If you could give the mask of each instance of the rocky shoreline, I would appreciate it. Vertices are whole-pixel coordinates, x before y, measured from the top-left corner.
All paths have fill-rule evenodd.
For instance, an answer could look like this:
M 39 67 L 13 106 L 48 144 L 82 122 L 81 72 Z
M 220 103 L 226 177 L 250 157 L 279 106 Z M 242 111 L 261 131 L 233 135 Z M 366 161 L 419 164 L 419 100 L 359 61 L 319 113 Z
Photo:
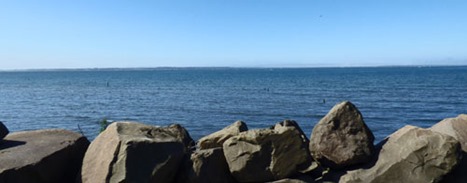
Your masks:
M 7 128 L 0 121 L 0 183 L 32 182 L 45 183 L 80 182 L 84 183 L 107 182 L 172 182 L 177 183 L 234 182 L 341 182 L 346 183 L 369 182 L 467 182 L 467 175 L 463 172 L 467 167 L 467 115 L 462 114 L 455 118 L 448 118 L 427 129 L 411 126 L 405 126 L 375 145 L 373 134 L 366 125 L 362 114 L 351 102 L 345 101 L 334 106 L 325 117 L 318 122 L 310 134 L 304 133 L 295 121 L 287 120 L 280 122 L 269 128 L 249 130 L 246 123 L 238 121 L 217 132 L 206 136 L 195 142 L 181 125 L 175 124 L 166 127 L 154 126 L 125 121 L 112 123 L 94 140 L 90 142 L 80 134 L 66 130 L 52 129 L 9 133 Z

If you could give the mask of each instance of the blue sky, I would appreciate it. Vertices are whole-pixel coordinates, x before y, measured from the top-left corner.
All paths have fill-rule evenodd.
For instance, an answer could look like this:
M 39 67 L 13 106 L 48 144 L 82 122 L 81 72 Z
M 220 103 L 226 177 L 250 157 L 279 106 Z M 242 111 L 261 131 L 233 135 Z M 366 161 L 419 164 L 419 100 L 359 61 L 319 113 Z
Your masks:
M 0 69 L 65 68 L 191 66 L 277 67 L 355 66 L 404 65 L 467 65 L 467 1 L 435 1 L 425 0 L 395 1 L 335 1 L 331 0 L 313 1 L 257 0 L 208 0 L 132 1 L 128 0 L 96 1 L 85 0 L 67 1 L 40 1 L 13 0 L 0 2 Z

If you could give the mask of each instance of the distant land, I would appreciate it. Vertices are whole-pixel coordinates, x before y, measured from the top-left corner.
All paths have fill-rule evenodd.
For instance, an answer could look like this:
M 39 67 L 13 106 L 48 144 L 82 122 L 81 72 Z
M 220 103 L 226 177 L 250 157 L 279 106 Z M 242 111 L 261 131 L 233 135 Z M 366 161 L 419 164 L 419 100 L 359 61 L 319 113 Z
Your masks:
M 211 67 L 207 66 L 206 67 L 202 66 L 192 66 L 182 67 L 172 66 L 150 67 L 119 67 L 97 68 L 50 68 L 28 69 L 0 69 L 0 72 L 20 72 L 22 71 L 27 72 L 58 71 L 143 71 L 148 70 L 146 71 L 155 70 L 174 70 L 197 69 L 210 69 L 214 70 L 231 69 L 295 69 L 318 68 L 380 68 L 403 67 L 467 67 L 467 64 L 451 65 L 445 64 L 447 65 L 359 65 L 351 66 L 353 65 L 347 66 L 349 65 L 343 66 L 263 66 L 247 66 L 243 67 L 231 66 L 220 67 L 214 66 Z

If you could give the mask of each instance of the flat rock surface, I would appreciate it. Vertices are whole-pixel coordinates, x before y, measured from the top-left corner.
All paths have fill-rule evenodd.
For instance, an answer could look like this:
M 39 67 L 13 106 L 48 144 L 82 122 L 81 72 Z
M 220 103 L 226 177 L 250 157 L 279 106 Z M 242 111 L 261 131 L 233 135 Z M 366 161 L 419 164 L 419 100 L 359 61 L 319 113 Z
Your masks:
M 54 130 L 43 130 L 19 132 L 9 134 L 0 145 L 0 182 L 74 182 L 81 166 L 82 159 L 89 144 L 88 140 L 80 134 L 64 130 L 52 129 Z

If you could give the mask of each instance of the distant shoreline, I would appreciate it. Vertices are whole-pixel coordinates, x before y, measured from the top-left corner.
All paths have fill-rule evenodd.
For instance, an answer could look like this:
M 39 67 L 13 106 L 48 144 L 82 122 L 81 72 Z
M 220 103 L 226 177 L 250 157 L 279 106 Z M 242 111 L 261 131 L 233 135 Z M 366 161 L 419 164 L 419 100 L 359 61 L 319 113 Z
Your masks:
M 37 72 L 76 71 L 141 71 L 174 70 L 206 70 L 204 69 L 213 70 L 238 69 L 329 69 L 352 68 L 439 68 L 462 67 L 467 67 L 467 65 L 377 65 L 373 66 L 306 66 L 302 67 L 298 66 L 282 67 L 253 67 L 237 67 L 233 66 L 219 67 L 214 66 L 212 67 L 199 67 L 195 66 L 183 67 L 127 67 L 118 68 L 120 67 L 110 68 L 51 68 L 29 69 L 0 69 L 0 72 Z

